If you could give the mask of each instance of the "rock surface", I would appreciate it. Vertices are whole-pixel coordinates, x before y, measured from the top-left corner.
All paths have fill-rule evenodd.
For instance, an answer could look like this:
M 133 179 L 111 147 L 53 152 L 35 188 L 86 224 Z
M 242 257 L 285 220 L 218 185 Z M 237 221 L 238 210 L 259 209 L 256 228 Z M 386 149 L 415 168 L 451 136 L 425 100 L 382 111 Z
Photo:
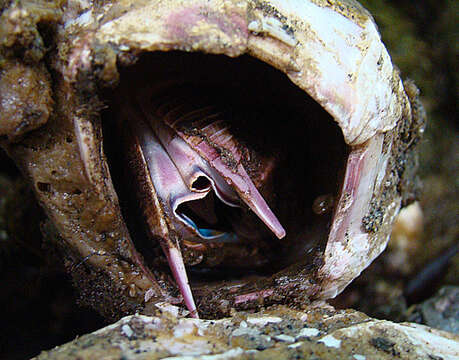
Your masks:
M 408 319 L 425 324 L 431 327 L 454 333 L 459 335 L 459 286 L 445 286 L 438 291 L 436 295 L 420 304 L 416 305 L 411 315 Z
M 370 359 L 457 359 L 459 355 L 459 336 L 413 323 L 397 323 L 369 318 L 365 314 L 352 310 L 336 310 L 325 303 L 307 308 L 303 311 L 295 311 L 282 306 L 273 307 L 258 313 L 235 312 L 232 317 L 219 320 L 203 320 L 177 317 L 178 309 L 172 306 L 165 305 L 157 317 L 138 315 L 127 316 L 115 323 L 90 334 L 78 338 L 71 342 L 41 354 L 34 359 L 40 360 L 63 359 L 233 359 L 351 359 L 359 360 Z

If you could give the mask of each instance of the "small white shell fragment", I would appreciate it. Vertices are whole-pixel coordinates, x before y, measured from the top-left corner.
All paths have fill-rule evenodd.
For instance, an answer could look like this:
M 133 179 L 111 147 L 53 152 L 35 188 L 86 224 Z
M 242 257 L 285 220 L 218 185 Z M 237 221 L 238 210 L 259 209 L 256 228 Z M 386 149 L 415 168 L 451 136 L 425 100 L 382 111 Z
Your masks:
M 299 347 L 304 343 L 302 342 L 298 342 L 293 344 L 288 345 L 288 348 L 295 348 Z
M 356 354 L 352 356 L 355 358 L 353 359 L 360 360 L 366 360 L 366 357 L 363 355 Z
M 132 336 L 134 333 L 130 326 L 127 324 L 123 324 L 121 328 L 121 332 L 124 333 L 122 334 L 129 338 L 132 337 Z
M 289 342 L 291 343 L 295 342 L 295 338 L 291 336 L 283 334 L 282 334 L 272 337 L 275 339 L 279 341 L 285 342 Z
M 252 335 L 254 336 L 259 334 L 259 332 L 257 329 L 253 328 L 246 328 L 240 327 L 232 332 L 232 336 L 234 337 L 246 335 Z
M 341 340 L 334 338 L 333 335 L 329 335 L 325 336 L 317 341 L 323 343 L 325 346 L 330 347 L 339 348 L 341 344 Z
M 269 323 L 278 323 L 282 321 L 282 319 L 278 317 L 248 317 L 247 319 L 247 323 L 258 326 L 264 326 L 268 324 Z
M 204 360 L 223 360 L 236 358 L 238 356 L 242 355 L 245 351 L 241 348 L 235 348 L 223 353 L 214 355 L 210 355 L 190 356 L 183 356 L 169 357 L 162 359 L 165 360 L 195 360 L 199 359 Z M 254 351 L 257 352 L 259 351 Z
M 272 340 L 271 336 L 263 334 L 261 336 L 262 340 L 263 338 L 266 342 L 270 342 Z
M 155 304 L 156 307 L 162 311 L 169 313 L 175 317 L 184 317 L 188 315 L 189 311 L 183 309 L 177 306 L 171 305 L 170 303 L 164 302 L 160 302 Z
M 314 328 L 303 328 L 296 336 L 297 339 L 301 337 L 313 337 L 319 335 L 320 331 L 318 329 Z

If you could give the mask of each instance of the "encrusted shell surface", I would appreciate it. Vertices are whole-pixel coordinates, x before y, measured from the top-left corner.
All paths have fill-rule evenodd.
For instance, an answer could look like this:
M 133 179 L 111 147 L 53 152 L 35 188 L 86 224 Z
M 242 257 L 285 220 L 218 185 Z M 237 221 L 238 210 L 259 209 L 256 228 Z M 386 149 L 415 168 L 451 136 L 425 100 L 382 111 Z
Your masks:
M 69 1 L 61 15 L 62 22 L 56 26 L 53 39 L 57 48 L 46 58 L 35 59 L 29 68 L 40 73 L 47 91 L 42 91 L 31 82 L 26 90 L 37 95 L 50 111 L 29 129 L 42 127 L 28 135 L 10 122 L 18 119 L 2 119 L 0 134 L 8 138 L 1 143 L 33 183 L 39 200 L 51 221 L 47 226 L 63 248 L 67 248 L 69 268 L 80 284 L 87 302 L 114 317 L 131 312 L 166 294 L 152 279 L 152 273 L 142 265 L 122 217 L 102 146 L 100 111 L 103 106 L 97 99 L 99 86 L 116 84 L 118 80 L 117 64 L 128 65 L 139 53 L 175 50 L 225 55 L 232 57 L 248 54 L 265 62 L 285 73 L 294 84 L 309 94 L 331 115 L 342 130 L 346 142 L 351 148 L 342 192 L 335 211 L 335 219 L 322 259 L 312 268 L 300 269 L 296 275 L 287 274 L 291 286 L 283 287 L 279 276 L 263 289 L 233 295 L 230 288 L 209 296 L 206 306 L 221 305 L 225 300 L 232 306 L 261 299 L 284 302 L 291 297 L 324 299 L 336 296 L 384 249 L 389 237 L 392 223 L 402 204 L 409 202 L 413 185 L 413 147 L 422 132 L 423 121 L 415 87 L 410 83 L 404 86 L 382 42 L 372 17 L 356 1 L 284 0 L 259 1 L 247 0 L 182 1 L 176 0 L 152 1 L 112 1 L 97 5 L 84 1 Z M 5 74 L 19 62 L 14 55 L 7 55 L 9 67 L 3 67 L 1 86 L 8 80 Z M 1 16 L 12 23 L 18 16 L 14 3 Z M 19 26 L 25 27 L 27 11 L 37 13 L 33 6 L 23 6 Z M 34 17 L 35 23 L 54 24 L 57 19 L 43 15 Z M 52 86 L 45 70 L 40 67 L 46 62 L 53 76 Z M 53 92 L 54 105 L 50 105 L 49 91 Z M 364 184 L 356 190 L 355 180 Z M 82 263 L 91 269 L 87 274 Z M 22 138 L 12 136 L 20 133 Z
M 113 324 L 41 354 L 33 359 L 42 360 L 55 360 L 78 356 L 81 359 L 93 359 L 109 353 L 114 357 L 127 357 L 131 359 L 161 359 L 166 357 L 170 359 L 285 359 L 294 358 L 307 359 L 317 355 L 324 359 L 392 359 L 396 357 L 404 359 L 418 359 L 439 358 L 452 360 L 459 356 L 459 335 L 412 323 L 395 323 L 385 320 L 372 319 L 361 313 L 351 310 L 335 310 L 331 307 L 323 305 L 309 308 L 302 312 L 280 307 L 276 307 L 257 313 L 237 313 L 235 317 L 216 320 L 178 319 L 170 320 L 170 317 L 152 317 L 141 315 L 128 316 Z M 162 308 L 176 316 L 177 309 L 172 306 Z M 175 336 L 171 342 L 171 332 Z

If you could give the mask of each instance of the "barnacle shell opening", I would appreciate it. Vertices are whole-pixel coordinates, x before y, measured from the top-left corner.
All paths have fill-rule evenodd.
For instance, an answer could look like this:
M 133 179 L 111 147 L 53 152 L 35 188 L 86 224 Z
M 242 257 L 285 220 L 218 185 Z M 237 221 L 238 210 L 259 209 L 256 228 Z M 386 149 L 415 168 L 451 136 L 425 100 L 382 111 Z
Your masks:
M 132 301 L 146 305 L 162 299 L 178 303 L 182 300 L 161 251 L 165 250 L 169 265 L 180 257 L 177 250 L 182 249 L 182 258 L 172 269 L 188 308 L 195 306 L 186 293 L 193 292 L 198 311 L 206 316 L 222 316 L 232 307 L 248 308 L 276 302 L 291 303 L 309 298 L 329 298 L 337 295 L 383 250 L 388 240 L 392 222 L 401 205 L 401 197 L 391 179 L 392 133 L 400 120 L 411 118 L 410 105 L 399 77 L 381 40 L 371 16 L 356 1 L 284 0 L 259 1 L 239 0 L 166 1 L 112 2 L 98 8 L 76 0 L 66 15 L 63 33 L 70 40 L 59 49 L 66 59 L 55 64 L 63 76 L 59 86 L 72 95 L 67 97 L 76 103 L 97 96 L 105 102 L 106 110 L 95 109 L 102 115 L 102 133 L 93 118 L 77 112 L 72 121 L 85 176 L 101 207 L 111 204 L 115 220 L 107 219 L 104 236 L 112 236 L 117 257 L 110 257 L 111 252 L 94 252 L 88 244 L 75 239 L 77 251 L 88 263 L 109 274 L 111 281 L 136 285 Z M 121 146 L 130 131 L 116 130 L 122 124 L 140 120 L 136 105 L 125 111 L 132 98 L 150 103 L 166 92 L 187 99 L 208 99 L 234 130 L 236 142 L 246 149 L 244 168 L 271 210 L 285 229 L 285 239 L 277 241 L 261 220 L 282 238 L 283 233 L 273 220 L 251 219 L 250 224 L 256 223 L 256 241 L 210 243 L 180 238 L 178 233 L 169 234 L 166 241 L 154 243 L 144 230 L 144 219 L 147 208 L 147 228 L 154 230 L 153 237 L 161 238 L 170 228 L 170 216 L 164 212 L 164 200 L 149 183 L 148 167 L 137 140 L 128 142 L 131 152 Z M 215 195 L 215 206 L 224 207 L 225 216 L 232 218 L 233 210 L 250 213 L 250 195 L 246 199 L 238 189 L 218 191 L 218 177 L 208 176 L 203 188 Z M 220 236 L 220 230 L 233 234 L 243 234 L 244 221 L 240 221 L 236 230 L 227 230 L 228 222 L 209 232 L 208 223 L 200 223 L 178 205 L 170 207 L 186 229 L 207 240 Z M 64 238 L 79 238 L 75 231 L 69 231 L 58 217 L 59 210 L 49 206 L 48 212 Z M 136 167 L 139 177 L 125 175 L 124 156 Z M 324 196 L 331 200 L 321 209 L 317 205 Z M 144 207 L 137 206 L 139 186 Z M 191 102 L 197 111 L 210 104 L 197 105 Z M 85 233 L 85 224 L 78 224 L 79 232 Z M 218 173 L 232 186 L 223 170 Z M 255 164 L 265 164 L 261 171 Z M 100 146 L 103 133 L 104 151 Z M 184 278 L 184 265 L 189 273 Z
M 158 155 L 148 164 L 154 190 L 168 220 L 177 233 L 193 293 L 198 296 L 212 288 L 220 288 L 223 281 L 242 287 L 251 276 L 251 281 L 273 275 L 293 265 L 310 264 L 320 259 L 325 248 L 332 218 L 332 211 L 318 215 L 313 210 L 314 200 L 324 194 L 334 194 L 338 196 L 349 150 L 338 127 L 330 115 L 303 91 L 292 84 L 283 73 L 264 63 L 245 55 L 234 59 L 225 56 L 171 51 L 167 53 L 155 52 L 142 55 L 136 64 L 120 70 L 120 85 L 106 94 L 107 110 L 103 113 L 104 139 L 115 186 L 122 202 L 121 207 L 137 249 L 144 257 L 148 265 L 168 271 L 158 243 L 154 238 L 170 237 L 170 230 L 156 225 L 150 225 L 155 230 L 142 231 L 145 211 L 139 204 L 145 196 L 145 180 L 136 181 L 131 170 L 138 167 L 131 148 L 120 146 L 125 141 L 128 123 L 144 123 L 149 113 L 155 114 L 155 106 L 150 106 L 138 115 L 141 105 L 126 111 L 133 92 L 136 98 L 147 99 L 147 103 L 158 102 L 168 115 L 165 120 L 153 118 L 149 119 L 161 140 L 151 141 L 164 149 L 183 177 L 184 170 L 177 158 L 179 154 L 188 159 L 187 165 L 199 166 L 200 171 L 212 174 L 208 179 L 215 179 L 211 164 L 195 155 L 177 153 L 178 146 L 173 147 L 184 133 L 198 133 L 199 142 L 211 141 L 216 147 L 219 131 L 224 134 L 228 126 L 233 132 L 232 141 L 238 141 L 244 151 L 237 163 L 245 168 L 270 208 L 285 229 L 285 238 L 279 240 L 249 207 L 234 192 L 236 206 L 221 201 L 216 190 L 212 199 L 202 190 L 211 191 L 210 186 L 204 184 L 196 193 L 179 184 L 169 168 L 162 167 L 164 160 Z M 195 236 L 180 225 L 184 216 L 192 223 L 207 223 L 204 228 L 220 227 L 222 233 L 232 236 L 217 237 L 212 241 Z M 208 137 L 199 125 L 204 117 L 215 128 L 225 119 L 228 125 L 215 133 L 210 132 Z M 196 204 L 184 214 L 179 214 L 182 205 L 175 206 L 175 198 L 193 198 L 187 204 Z M 173 137 L 174 130 L 167 138 L 160 132 L 168 129 L 169 121 L 176 121 L 174 128 L 185 128 Z M 183 118 L 194 119 L 192 127 L 186 128 L 188 121 L 180 122 Z M 122 124 L 121 132 L 114 131 L 116 121 Z M 147 131 L 144 124 L 141 139 Z M 145 158 L 151 158 L 145 147 Z M 209 111 L 210 104 L 218 110 Z M 140 190 L 141 196 L 131 196 Z M 226 142 L 222 149 L 229 148 Z

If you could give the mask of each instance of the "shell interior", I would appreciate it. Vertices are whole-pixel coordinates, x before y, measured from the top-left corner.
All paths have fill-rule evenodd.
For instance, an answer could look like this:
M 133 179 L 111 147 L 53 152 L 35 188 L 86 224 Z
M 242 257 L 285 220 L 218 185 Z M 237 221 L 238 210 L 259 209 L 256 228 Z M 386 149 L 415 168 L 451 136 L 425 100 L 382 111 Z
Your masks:
M 329 114 L 304 92 L 294 86 L 284 74 L 266 64 L 247 56 L 232 59 L 225 56 L 176 52 L 143 54 L 136 65 L 121 69 L 120 86 L 105 94 L 105 100 L 109 105 L 103 116 L 105 148 L 124 215 L 136 246 L 149 268 L 169 271 L 166 259 L 161 248 L 171 246 L 181 250 L 191 288 L 198 292 L 230 282 L 243 283 L 249 279 L 267 277 L 297 264 L 314 263 L 320 257 L 326 244 L 332 220 L 334 200 L 338 198 L 348 151 L 340 129 Z M 160 204 L 168 203 L 162 215 L 168 223 L 167 235 L 158 230 L 159 226 L 145 225 L 145 205 L 140 204 L 146 195 L 133 172 L 138 165 L 132 166 L 132 149 L 125 146 L 129 131 L 142 134 L 151 133 L 156 145 L 180 171 L 180 188 L 173 177 L 158 179 L 158 174 L 170 173 L 157 156 L 149 164 L 153 187 Z M 233 182 L 241 167 L 245 171 L 254 192 L 244 191 Z M 258 213 L 250 202 L 255 190 L 265 204 L 268 220 Z M 212 144 L 223 142 L 222 149 L 230 149 L 230 161 L 221 150 L 213 157 L 202 146 L 215 150 Z M 215 158 L 223 164 L 221 169 L 213 162 Z M 239 168 L 231 169 L 231 160 L 235 163 Z M 166 246 L 163 237 L 171 238 Z M 327 198 L 326 206 L 319 201 Z M 248 192 L 250 200 L 244 198 Z

